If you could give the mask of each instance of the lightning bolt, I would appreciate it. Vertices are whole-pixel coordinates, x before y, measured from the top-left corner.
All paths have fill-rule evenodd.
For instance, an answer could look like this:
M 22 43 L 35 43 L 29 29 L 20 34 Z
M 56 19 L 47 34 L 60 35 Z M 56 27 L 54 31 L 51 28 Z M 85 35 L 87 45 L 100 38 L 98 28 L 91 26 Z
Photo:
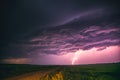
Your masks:
M 75 52 L 75 54 L 72 60 L 72 65 L 74 65 L 76 60 L 78 59 L 80 53 L 81 53 L 80 49 L 79 51 Z

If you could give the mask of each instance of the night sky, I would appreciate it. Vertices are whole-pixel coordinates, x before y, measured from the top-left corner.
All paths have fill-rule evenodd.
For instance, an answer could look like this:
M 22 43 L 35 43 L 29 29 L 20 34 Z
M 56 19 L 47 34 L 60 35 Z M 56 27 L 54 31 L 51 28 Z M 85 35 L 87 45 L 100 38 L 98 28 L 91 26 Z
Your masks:
M 120 10 L 119 2 L 116 0 L 98 0 L 100 1 L 94 0 L 2 0 L 1 8 L 2 25 L 0 28 L 1 37 L 0 40 L 1 47 L 0 48 L 0 63 L 19 64 L 30 64 L 51 65 L 57 65 L 86 64 L 109 63 L 113 63 L 120 62 Z

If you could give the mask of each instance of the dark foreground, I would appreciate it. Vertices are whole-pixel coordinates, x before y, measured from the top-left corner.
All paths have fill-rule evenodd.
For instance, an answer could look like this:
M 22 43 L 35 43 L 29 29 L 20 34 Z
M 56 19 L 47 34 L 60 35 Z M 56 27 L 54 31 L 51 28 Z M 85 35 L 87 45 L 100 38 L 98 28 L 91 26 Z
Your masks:
M 46 66 L 30 65 L 26 65 L 4 64 L 0 64 L 0 80 L 120 80 L 120 63 L 117 63 L 113 64 L 102 64 L 86 65 L 78 65 L 70 66 L 72 65 L 64 66 L 60 66 L 56 65 L 50 66 Z

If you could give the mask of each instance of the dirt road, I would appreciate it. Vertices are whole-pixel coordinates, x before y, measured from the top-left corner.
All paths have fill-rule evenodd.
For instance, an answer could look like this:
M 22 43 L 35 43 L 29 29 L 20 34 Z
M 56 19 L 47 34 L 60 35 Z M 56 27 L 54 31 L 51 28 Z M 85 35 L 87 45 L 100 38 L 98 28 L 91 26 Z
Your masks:
M 55 68 L 55 69 L 44 71 L 40 71 L 28 73 L 18 76 L 17 76 L 10 78 L 4 79 L 7 80 L 40 80 L 41 77 L 43 77 L 48 74 L 52 72 L 57 70 L 59 68 Z

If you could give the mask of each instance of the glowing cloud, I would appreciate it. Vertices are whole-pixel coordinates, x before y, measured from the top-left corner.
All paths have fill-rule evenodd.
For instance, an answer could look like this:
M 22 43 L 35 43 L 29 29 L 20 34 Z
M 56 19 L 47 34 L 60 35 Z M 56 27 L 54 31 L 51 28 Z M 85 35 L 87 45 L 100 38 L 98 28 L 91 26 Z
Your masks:
M 2 62 L 12 64 L 25 64 L 31 62 L 31 59 L 27 58 L 13 58 L 9 59 L 3 59 Z
M 117 20 L 103 18 L 98 15 L 100 13 L 102 17 L 102 11 L 101 9 L 99 10 L 91 11 L 85 14 L 84 12 L 83 16 L 86 16 L 81 19 L 81 15 L 80 17 L 78 16 L 74 18 L 68 23 L 62 25 L 50 27 L 42 28 L 41 29 L 30 34 L 30 36 L 20 39 L 14 42 L 14 40 L 10 42 L 8 46 L 5 48 L 4 53 L 6 53 L 7 57 L 6 56 L 2 57 L 5 59 L 12 55 L 14 59 L 6 60 L 2 61 L 5 62 L 10 62 L 19 63 L 27 61 L 26 59 L 16 59 L 17 58 L 24 57 L 28 57 L 33 59 L 35 61 L 31 63 L 44 64 L 72 64 L 72 65 L 80 63 L 81 64 L 86 63 L 94 63 L 98 62 L 96 60 L 98 59 L 94 59 L 94 56 L 100 56 L 99 53 L 103 55 L 102 56 L 97 58 L 100 59 L 100 62 L 103 62 L 103 57 L 106 56 L 106 59 L 104 60 L 108 60 L 108 57 L 111 52 L 105 52 L 110 50 L 108 50 L 108 46 L 112 51 L 113 49 L 112 45 L 113 46 L 120 46 L 120 35 L 119 37 L 120 32 L 119 21 Z M 113 60 L 113 58 L 110 58 L 108 62 L 113 61 L 119 60 L 118 57 L 115 56 L 119 54 L 118 53 L 114 52 L 111 54 L 117 58 Z M 90 58 L 87 56 L 91 56 L 92 61 L 94 61 L 95 62 L 90 62 Z M 43 57 L 42 57 L 40 56 L 44 54 L 47 56 Z M 104 54 L 99 52 L 105 51 Z M 70 54 L 68 55 L 64 55 L 66 54 Z M 88 62 L 85 61 L 89 60 Z M 98 18 L 96 17 L 99 16 Z M 74 53 L 72 54 L 69 53 Z M 70 61 L 69 59 L 70 57 Z
M 97 50 L 100 48 L 94 48 L 87 50 L 79 50 L 75 52 L 75 56 L 74 56 L 72 61 L 72 65 L 77 64 L 86 64 L 101 63 L 108 63 L 119 62 L 120 60 L 119 56 L 120 57 L 119 51 L 120 53 L 120 46 L 111 46 L 106 48 L 105 48 L 101 50 Z

